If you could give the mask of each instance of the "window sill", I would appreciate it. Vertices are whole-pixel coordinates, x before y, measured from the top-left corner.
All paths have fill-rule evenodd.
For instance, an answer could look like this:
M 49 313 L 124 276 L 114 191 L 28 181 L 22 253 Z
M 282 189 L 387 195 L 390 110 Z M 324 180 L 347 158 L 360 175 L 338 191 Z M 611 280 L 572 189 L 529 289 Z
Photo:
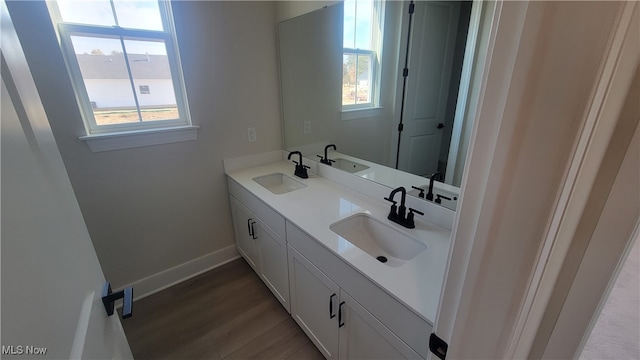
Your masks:
M 349 120 L 366 118 L 375 117 L 379 116 L 382 109 L 382 107 L 375 107 L 371 108 L 360 109 L 346 110 L 342 110 L 341 115 L 342 120 Z
M 99 152 L 139 147 L 187 141 L 192 141 L 197 139 L 197 132 L 200 126 L 182 126 L 178 127 L 153 129 L 135 131 L 88 135 L 79 137 L 80 140 L 86 141 L 92 152 Z

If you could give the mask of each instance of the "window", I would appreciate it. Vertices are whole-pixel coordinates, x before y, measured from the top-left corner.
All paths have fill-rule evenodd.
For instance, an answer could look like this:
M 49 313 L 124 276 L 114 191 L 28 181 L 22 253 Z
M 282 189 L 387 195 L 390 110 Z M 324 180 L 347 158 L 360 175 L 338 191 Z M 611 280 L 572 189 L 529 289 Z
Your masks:
M 370 108 L 378 105 L 378 98 L 380 59 L 383 17 L 383 5 L 382 1 L 362 0 L 345 0 L 344 4 L 343 75 L 342 102 L 343 110 Z
M 50 3 L 51 16 L 57 24 L 61 45 L 83 116 L 88 136 L 104 134 L 127 133 L 134 131 L 184 127 L 191 125 L 187 106 L 169 1 L 141 0 L 60 0 Z

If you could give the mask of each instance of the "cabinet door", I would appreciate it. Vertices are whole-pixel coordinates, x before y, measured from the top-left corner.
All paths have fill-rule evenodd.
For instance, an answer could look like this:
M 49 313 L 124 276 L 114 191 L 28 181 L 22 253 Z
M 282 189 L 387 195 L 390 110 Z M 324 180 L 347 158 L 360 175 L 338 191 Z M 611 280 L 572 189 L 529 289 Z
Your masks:
M 238 251 L 245 259 L 254 270 L 256 273 L 260 273 L 260 255 L 259 248 L 255 231 L 257 223 L 257 219 L 248 209 L 232 196 L 230 196 L 233 221 L 236 241 Z
M 261 258 L 261 271 L 260 275 L 265 283 L 289 313 L 290 312 L 289 289 L 289 282 L 287 260 L 287 246 L 285 241 L 261 220 L 258 219 L 254 228 L 260 250 Z
M 338 359 L 338 325 L 339 287 L 303 256 L 289 245 L 288 249 L 291 307 L 291 315 L 311 340 L 327 359 Z
M 340 359 L 420 359 L 421 357 L 343 290 L 341 289 L 339 310 L 339 353 Z M 428 334 L 424 334 L 426 342 Z

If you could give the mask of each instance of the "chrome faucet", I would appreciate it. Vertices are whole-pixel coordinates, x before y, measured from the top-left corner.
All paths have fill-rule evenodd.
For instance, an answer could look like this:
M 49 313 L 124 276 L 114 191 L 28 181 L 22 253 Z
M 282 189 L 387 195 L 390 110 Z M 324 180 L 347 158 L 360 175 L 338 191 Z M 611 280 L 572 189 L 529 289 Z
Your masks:
M 337 150 L 336 145 L 334 144 L 330 144 L 324 147 L 324 157 L 320 155 L 316 155 L 321 158 L 320 162 L 327 165 L 331 166 L 334 161 L 335 163 L 335 161 L 328 158 L 328 153 L 327 155 L 328 149 L 328 148 L 332 147 L 334 149 L 332 150 Z
M 406 214 L 406 209 L 405 205 L 406 197 L 406 189 L 403 187 L 399 187 L 391 191 L 389 197 L 383 199 L 392 203 L 388 219 L 394 222 L 407 228 L 415 228 L 414 213 L 424 215 L 424 213 L 414 209 L 410 208 L 408 214 Z M 399 191 L 401 194 L 400 206 L 398 208 L 397 203 L 394 199 L 395 196 Z
M 296 165 L 294 173 L 294 175 L 304 179 L 308 178 L 307 170 L 309 167 L 305 165 L 303 165 L 302 160 L 302 153 L 299 151 L 294 151 L 289 153 L 288 157 L 289 161 L 294 154 L 298 154 L 299 156 L 299 162 L 293 161 Z

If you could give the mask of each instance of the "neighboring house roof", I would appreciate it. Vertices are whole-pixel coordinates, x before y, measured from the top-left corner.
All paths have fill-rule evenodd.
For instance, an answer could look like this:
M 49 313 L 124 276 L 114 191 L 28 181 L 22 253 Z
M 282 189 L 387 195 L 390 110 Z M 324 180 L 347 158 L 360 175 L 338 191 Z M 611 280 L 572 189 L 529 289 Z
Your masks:
M 123 54 L 106 55 L 76 54 L 78 61 L 84 79 L 127 79 L 129 78 Z M 132 74 L 134 79 L 171 79 L 171 74 L 167 57 L 166 55 L 128 54 Z

